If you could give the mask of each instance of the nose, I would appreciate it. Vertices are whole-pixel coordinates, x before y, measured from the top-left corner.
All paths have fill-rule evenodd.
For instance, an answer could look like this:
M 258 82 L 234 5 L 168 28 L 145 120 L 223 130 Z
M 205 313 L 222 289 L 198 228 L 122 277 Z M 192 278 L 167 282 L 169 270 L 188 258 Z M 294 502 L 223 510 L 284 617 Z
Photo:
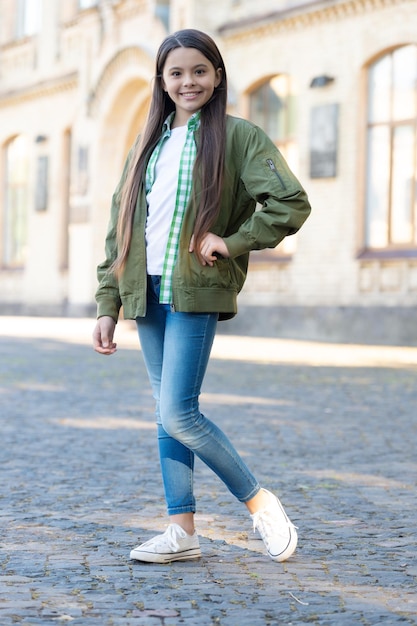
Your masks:
M 194 84 L 194 77 L 193 73 L 185 73 L 183 79 L 183 84 L 188 86 Z

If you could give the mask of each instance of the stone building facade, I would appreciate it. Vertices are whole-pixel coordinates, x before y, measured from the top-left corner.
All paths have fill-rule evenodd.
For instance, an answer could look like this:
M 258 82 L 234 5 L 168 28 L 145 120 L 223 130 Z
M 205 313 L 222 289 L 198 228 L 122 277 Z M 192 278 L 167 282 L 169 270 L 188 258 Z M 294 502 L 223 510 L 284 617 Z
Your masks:
M 0 313 L 89 314 L 94 310 L 95 269 L 102 256 L 111 198 L 128 150 L 144 122 L 149 101 L 155 53 L 165 34 L 187 26 L 207 31 L 216 39 L 225 59 L 230 87 L 229 112 L 260 124 L 275 141 L 306 188 L 313 207 L 312 215 L 300 232 L 275 250 L 253 253 L 248 281 L 240 298 L 241 307 L 253 311 L 246 319 L 273 332 L 303 336 L 416 343 L 417 259 L 417 0 L 240 0 L 0 0 Z

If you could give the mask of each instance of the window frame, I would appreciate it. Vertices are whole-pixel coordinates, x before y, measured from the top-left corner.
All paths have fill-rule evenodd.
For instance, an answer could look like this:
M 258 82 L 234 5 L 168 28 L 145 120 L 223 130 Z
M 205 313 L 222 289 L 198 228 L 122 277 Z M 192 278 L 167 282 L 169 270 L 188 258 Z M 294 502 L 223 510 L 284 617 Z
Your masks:
M 42 13 L 42 0 L 17 0 L 17 4 L 15 28 L 15 35 L 17 40 L 24 39 L 35 36 L 40 32 Z
M 387 50 L 373 59 L 365 68 L 364 139 L 364 159 L 361 167 L 363 174 L 363 196 L 362 244 L 358 254 L 358 258 L 410 258 L 417 257 L 417 86 L 414 91 L 414 109 L 410 117 L 395 117 L 393 107 L 395 91 L 394 70 L 394 55 L 405 48 L 414 48 L 416 76 L 417 79 L 417 44 L 403 44 Z M 395 217 L 395 207 L 393 193 L 393 179 L 396 169 L 394 165 L 394 140 L 398 130 L 410 127 L 413 134 L 412 159 L 412 176 L 410 180 L 409 220 L 408 227 L 411 234 L 409 241 L 401 242 L 393 238 L 393 225 Z M 388 139 L 387 149 L 388 171 L 389 180 L 383 201 L 387 207 L 383 226 L 386 240 L 385 244 L 377 245 L 373 242 L 371 233 L 372 219 L 375 219 L 377 206 L 373 207 L 369 199 L 370 188 L 372 183 L 371 179 L 375 162 L 370 162 L 371 157 L 371 137 L 375 135 L 378 130 L 386 132 Z M 376 91 L 371 92 L 372 72 L 376 65 L 389 59 L 389 116 L 385 119 L 373 120 L 371 108 Z
M 5 175 L 4 208 L 2 212 L 2 234 L 1 257 L 1 268 L 7 270 L 23 270 L 26 263 L 26 253 L 28 242 L 28 228 L 30 193 L 30 166 L 29 139 L 24 135 L 17 135 L 9 140 L 5 147 L 5 158 L 4 171 Z M 16 142 L 21 142 L 26 151 L 23 151 L 23 156 L 18 154 L 13 155 L 13 148 L 16 147 L 16 152 L 20 151 Z M 25 171 L 23 177 L 19 180 L 15 180 L 15 173 L 19 168 Z M 12 207 L 14 197 L 20 199 L 17 208 Z

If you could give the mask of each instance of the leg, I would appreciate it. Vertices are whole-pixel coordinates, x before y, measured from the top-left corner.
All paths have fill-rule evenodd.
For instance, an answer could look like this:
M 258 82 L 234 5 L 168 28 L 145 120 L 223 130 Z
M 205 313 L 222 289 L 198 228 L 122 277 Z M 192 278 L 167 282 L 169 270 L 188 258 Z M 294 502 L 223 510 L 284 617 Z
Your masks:
M 158 277 L 148 278 L 148 292 L 147 313 L 146 318 L 137 318 L 137 326 L 143 355 L 151 385 L 156 405 L 156 412 L 158 443 L 161 468 L 168 511 L 169 515 L 179 515 L 188 514 L 188 520 L 184 527 L 187 531 L 193 528 L 193 515 L 195 511 L 195 500 L 193 494 L 193 480 L 194 454 L 186 447 L 168 435 L 162 426 L 160 418 L 160 391 L 163 365 L 166 317 L 170 307 L 159 304 L 159 288 L 160 282 Z
M 297 546 L 297 533 L 295 527 L 288 518 L 282 505 L 276 497 L 265 489 L 260 489 L 259 485 L 225 435 L 218 427 L 201 414 L 199 407 L 199 396 L 209 357 L 217 323 L 217 316 L 175 313 L 168 315 L 167 320 L 164 347 L 164 360 L 161 384 L 160 407 L 161 421 L 166 432 L 182 443 L 196 454 L 218 475 L 233 494 L 246 505 L 252 517 L 254 528 L 260 533 L 270 557 L 276 561 L 283 561 L 291 556 Z
M 160 392 L 160 416 L 163 427 L 166 432 L 200 457 L 221 479 L 232 493 L 242 502 L 249 500 L 259 492 L 259 485 L 227 437 L 216 425 L 201 414 L 199 407 L 199 397 L 217 325 L 217 314 L 201 314 L 171 313 L 167 315 L 164 345 L 163 365 Z

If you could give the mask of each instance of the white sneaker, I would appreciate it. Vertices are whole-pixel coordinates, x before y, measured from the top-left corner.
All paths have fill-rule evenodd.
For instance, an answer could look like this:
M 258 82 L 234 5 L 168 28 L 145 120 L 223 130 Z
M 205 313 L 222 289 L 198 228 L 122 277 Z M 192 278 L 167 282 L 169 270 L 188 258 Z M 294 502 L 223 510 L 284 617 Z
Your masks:
M 269 556 L 274 560 L 280 562 L 284 561 L 292 555 L 296 548 L 298 538 L 295 526 L 291 522 L 287 516 L 281 503 L 273 494 L 265 489 L 262 490 L 270 496 L 270 502 L 267 507 L 251 515 L 253 522 L 253 529 L 258 531 L 266 547 Z
M 195 559 L 201 557 L 201 551 L 198 536 L 196 532 L 192 535 L 187 534 L 178 524 L 173 523 L 169 525 L 167 529 L 164 533 L 153 538 L 133 549 L 130 553 L 130 558 L 141 561 L 156 563 L 169 563 L 174 561 Z

